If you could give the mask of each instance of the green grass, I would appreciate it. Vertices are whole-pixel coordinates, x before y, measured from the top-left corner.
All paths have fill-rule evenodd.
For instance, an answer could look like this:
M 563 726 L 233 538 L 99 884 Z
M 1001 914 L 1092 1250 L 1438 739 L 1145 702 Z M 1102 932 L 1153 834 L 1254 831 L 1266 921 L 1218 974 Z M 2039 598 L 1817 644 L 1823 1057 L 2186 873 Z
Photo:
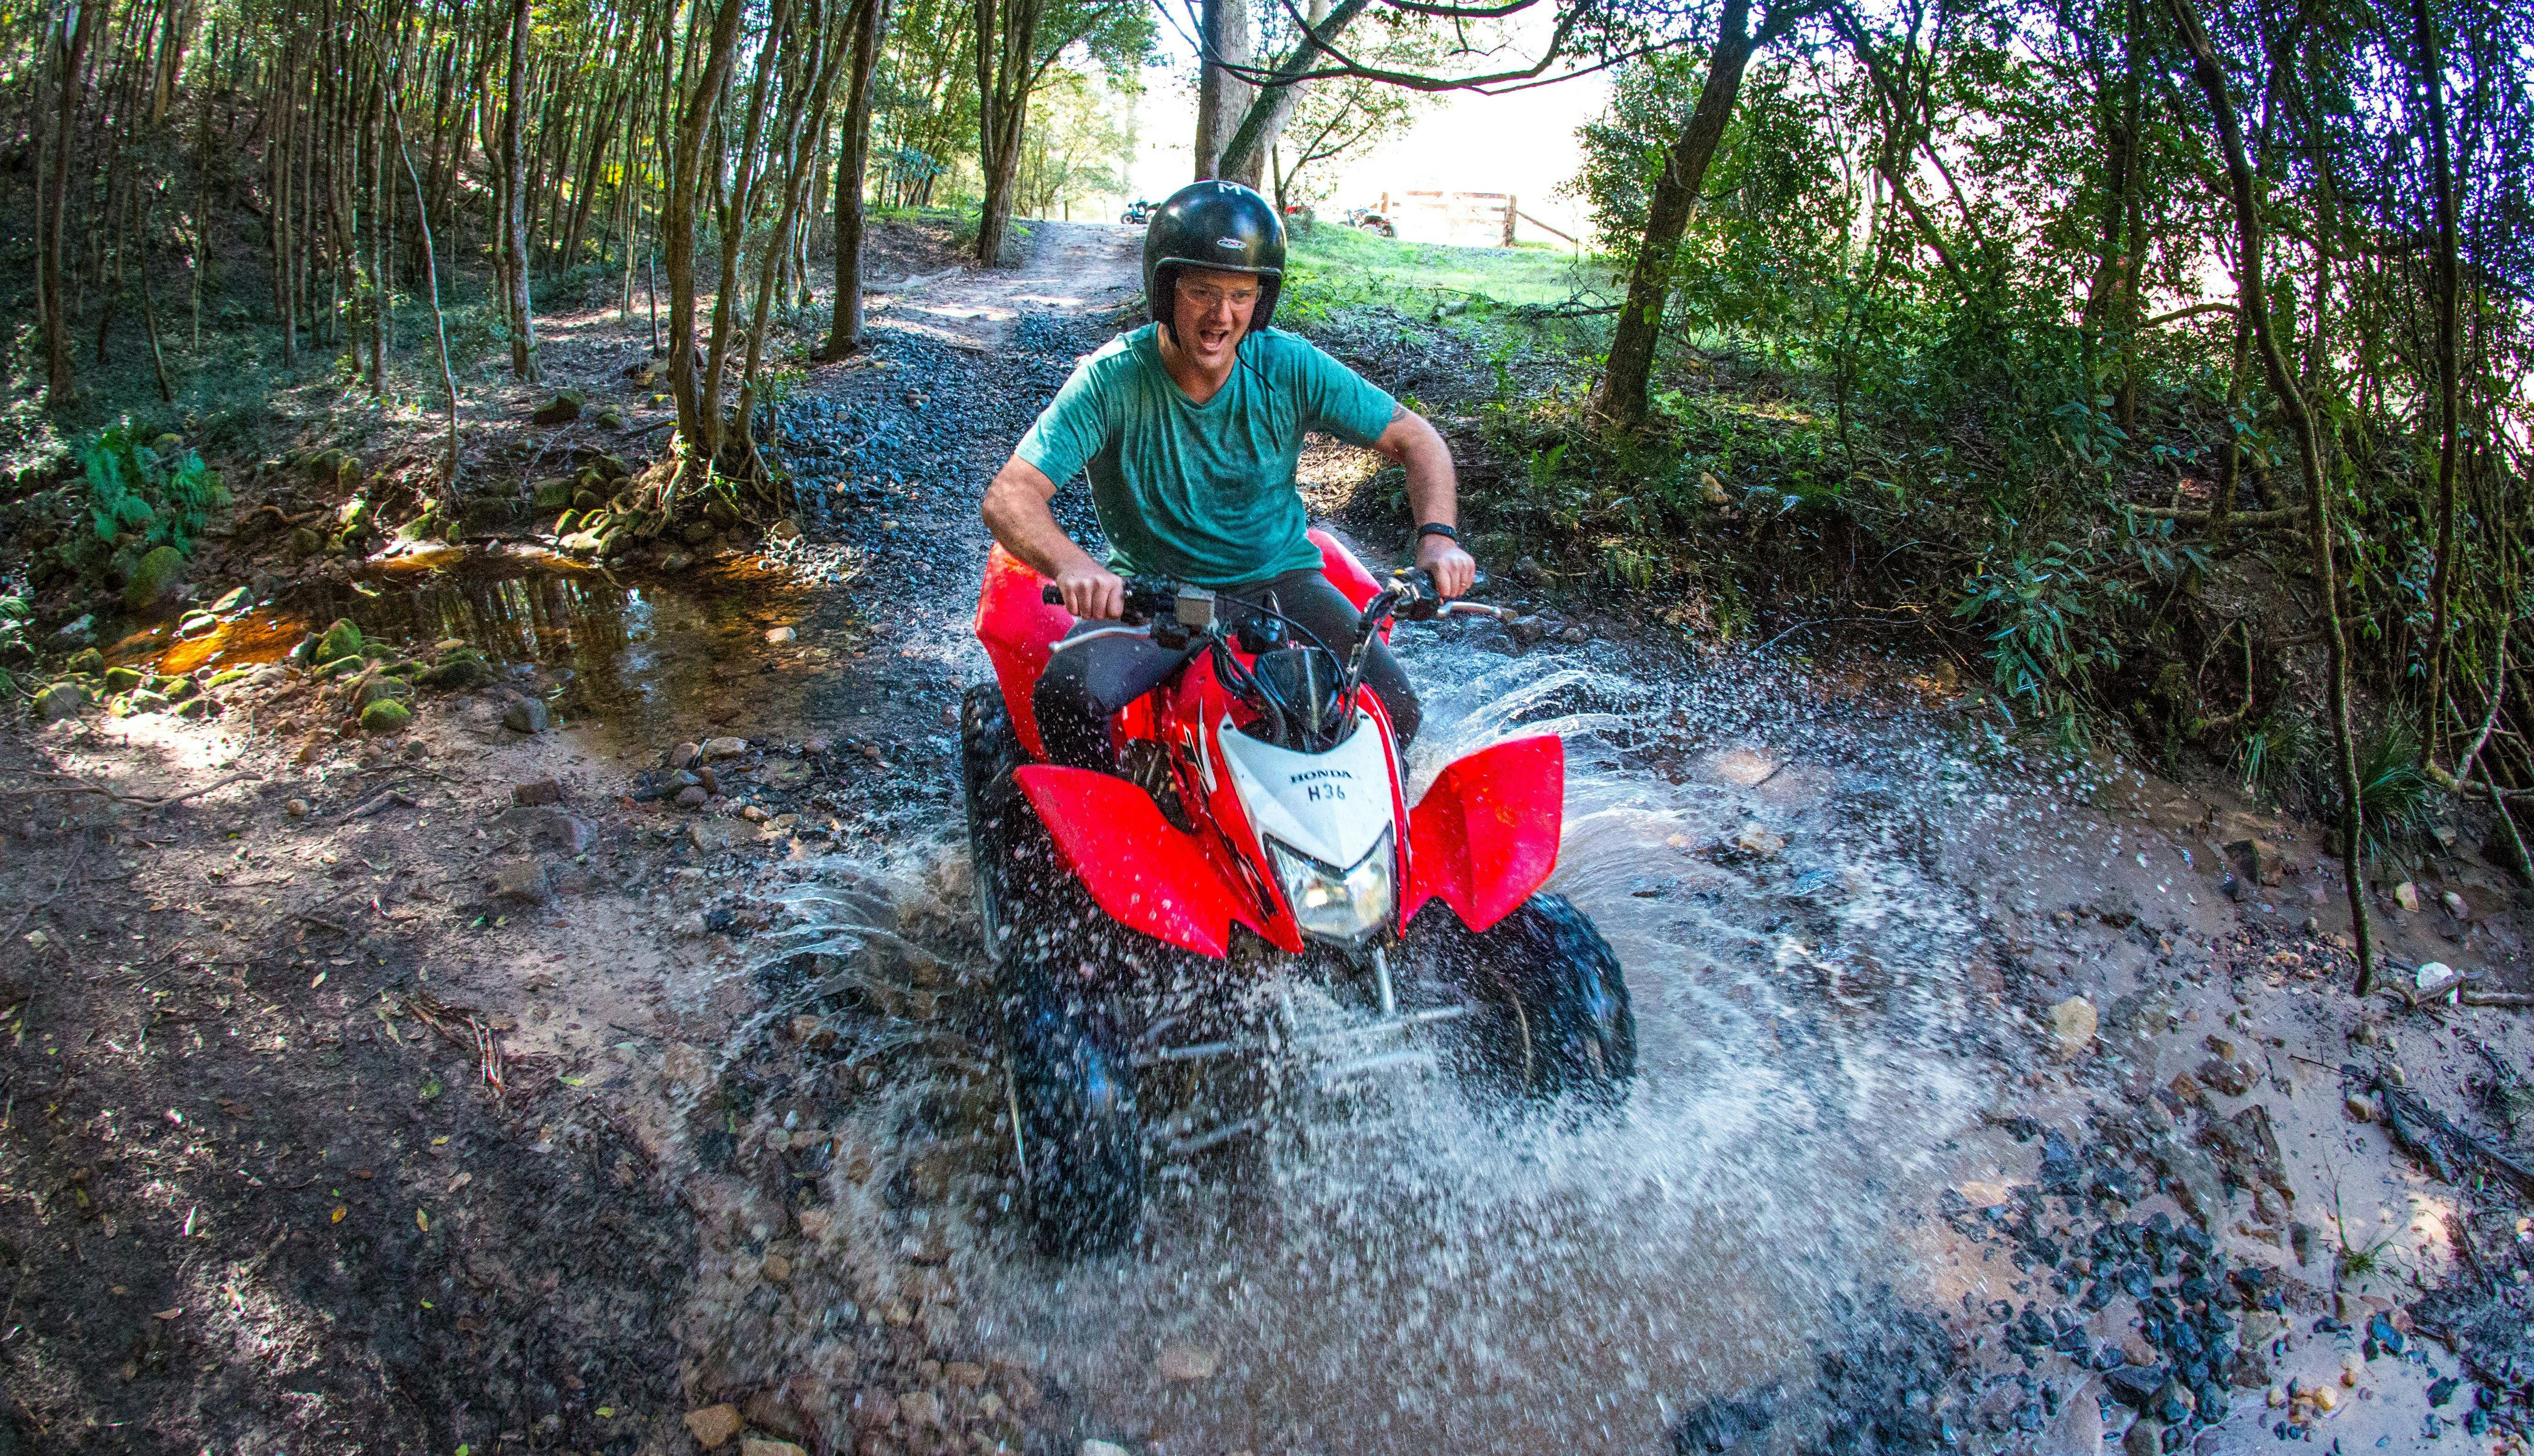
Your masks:
M 1322 308 L 1387 302 L 1404 311 L 1420 311 L 1436 304 L 1480 299 L 1503 305 L 1559 305 L 1585 289 L 1613 293 L 1611 262 L 1592 256 L 1533 247 L 1495 248 L 1450 246 L 1389 239 L 1333 221 L 1294 229 L 1291 246 L 1292 288 L 1305 297 L 1308 305 Z

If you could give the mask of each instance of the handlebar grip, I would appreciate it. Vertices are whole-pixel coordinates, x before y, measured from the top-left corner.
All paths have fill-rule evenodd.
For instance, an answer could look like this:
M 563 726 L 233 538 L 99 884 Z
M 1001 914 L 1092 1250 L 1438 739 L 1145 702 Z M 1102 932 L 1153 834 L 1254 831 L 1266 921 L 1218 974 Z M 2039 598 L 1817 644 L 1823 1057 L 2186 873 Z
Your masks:
M 1063 598 L 1059 587 L 1051 581 L 1043 586 L 1042 597 L 1043 604 L 1055 606 L 1063 606 Z

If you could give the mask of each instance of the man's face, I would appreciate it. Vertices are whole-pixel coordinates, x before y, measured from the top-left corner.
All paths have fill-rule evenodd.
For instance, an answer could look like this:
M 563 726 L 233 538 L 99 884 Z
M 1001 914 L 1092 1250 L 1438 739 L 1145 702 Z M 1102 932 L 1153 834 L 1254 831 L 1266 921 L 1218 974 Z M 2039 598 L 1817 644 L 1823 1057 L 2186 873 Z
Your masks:
M 1247 333 L 1260 293 L 1260 279 L 1247 273 L 1184 269 L 1176 278 L 1175 325 L 1179 347 L 1202 365 L 1228 365 L 1239 340 Z

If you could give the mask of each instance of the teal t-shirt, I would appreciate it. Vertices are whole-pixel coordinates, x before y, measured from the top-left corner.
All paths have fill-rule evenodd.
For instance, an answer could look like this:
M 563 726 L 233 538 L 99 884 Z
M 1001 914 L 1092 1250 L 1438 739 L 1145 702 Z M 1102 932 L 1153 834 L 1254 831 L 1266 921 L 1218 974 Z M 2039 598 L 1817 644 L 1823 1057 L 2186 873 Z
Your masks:
M 1273 329 L 1256 332 L 1239 344 L 1239 362 L 1223 388 L 1203 405 L 1192 402 L 1168 375 L 1159 352 L 1157 324 L 1118 337 L 1083 361 L 1019 443 L 1016 455 L 1060 486 L 1078 471 L 1087 473 L 1098 519 L 1111 544 L 1113 571 L 1161 576 L 1207 587 L 1227 587 L 1320 566 L 1294 476 L 1305 430 L 1319 429 L 1358 446 L 1371 446 L 1389 425 L 1396 407 L 1392 397 L 1301 337 Z

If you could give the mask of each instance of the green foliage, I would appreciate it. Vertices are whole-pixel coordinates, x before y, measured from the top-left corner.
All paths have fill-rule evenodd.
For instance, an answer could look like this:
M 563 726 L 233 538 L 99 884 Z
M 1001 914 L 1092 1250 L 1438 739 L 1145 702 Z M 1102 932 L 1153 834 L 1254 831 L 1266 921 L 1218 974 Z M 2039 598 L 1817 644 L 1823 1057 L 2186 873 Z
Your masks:
M 142 551 L 168 545 L 190 555 L 195 541 L 210 522 L 211 511 L 228 505 L 230 498 L 217 472 L 207 467 L 196 451 L 181 450 L 165 454 L 138 441 L 132 422 L 125 418 L 77 447 L 88 488 L 87 509 L 98 542 L 111 545 L 128 540 Z
M 2230 758 L 2229 766 L 2247 795 L 2265 802 L 2276 803 L 2298 779 L 2310 773 L 2322 740 L 2317 728 L 2307 718 L 2276 708 L 2245 735 Z
M 2118 579 L 2099 576 L 2084 553 L 2054 540 L 2029 553 L 2018 552 L 1984 564 L 1966 581 L 1954 616 L 1987 628 L 1993 680 L 2010 712 L 2019 701 L 2058 726 L 2063 738 L 2082 735 L 2082 691 L 2097 668 L 2117 668 L 2121 657 L 2101 632 L 2100 610 L 2106 596 L 2119 597 Z
M 2418 737 L 2406 719 L 2389 718 L 2358 741 L 2356 755 L 2366 851 L 2376 856 L 2396 853 L 2425 829 L 2436 786 L 2423 767 Z
M 0 593 L 0 697 L 20 696 L 26 690 L 14 668 L 30 660 L 33 652 L 25 636 L 31 609 L 22 596 Z

